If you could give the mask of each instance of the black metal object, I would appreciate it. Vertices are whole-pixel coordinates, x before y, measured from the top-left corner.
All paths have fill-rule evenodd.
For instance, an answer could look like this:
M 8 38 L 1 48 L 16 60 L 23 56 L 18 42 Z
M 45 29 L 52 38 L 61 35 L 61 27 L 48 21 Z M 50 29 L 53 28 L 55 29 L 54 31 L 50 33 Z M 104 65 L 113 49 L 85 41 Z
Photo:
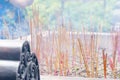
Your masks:
M 39 67 L 37 58 L 33 52 L 31 55 L 30 47 L 29 43 L 26 41 L 21 41 L 3 40 L 5 41 L 0 41 L 0 80 L 40 80 Z
M 34 52 L 33 54 L 32 52 L 31 57 L 31 61 L 32 61 L 29 68 L 29 71 L 31 75 L 35 75 L 30 77 L 32 78 L 30 79 L 34 78 L 36 80 L 40 80 L 39 71 L 39 67 L 38 60 Z
M 27 66 L 27 67 L 22 63 L 21 62 L 18 69 L 17 80 L 22 80 L 20 79 L 25 80 L 40 80 L 39 67 L 38 61 L 36 56 L 33 52 L 29 57 L 28 59 Z
M 1 60 L 0 61 L 0 80 L 16 80 L 16 72 L 19 65 L 19 62 L 11 61 L 7 61 L 3 60 L 5 61 Z
M 26 41 L 22 41 L 14 40 L 16 41 L 12 40 L 0 40 L 0 60 L 13 60 L 20 61 L 20 54 L 23 53 L 28 53 L 26 52 L 30 53 L 30 47 L 28 42 Z

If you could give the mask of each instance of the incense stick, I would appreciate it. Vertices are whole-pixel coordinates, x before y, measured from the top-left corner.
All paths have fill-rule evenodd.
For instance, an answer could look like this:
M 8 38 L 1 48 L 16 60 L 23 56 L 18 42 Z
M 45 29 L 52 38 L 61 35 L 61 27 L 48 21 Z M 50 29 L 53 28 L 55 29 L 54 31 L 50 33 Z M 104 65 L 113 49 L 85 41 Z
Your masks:
M 81 53 L 83 58 L 84 64 L 87 74 L 88 77 L 90 77 L 90 73 L 87 62 L 86 61 L 85 57 L 82 46 L 80 39 L 78 37 L 79 49 Z
M 103 57 L 103 61 L 104 73 L 104 78 L 108 77 L 107 76 L 107 54 L 105 54 L 105 50 L 103 48 L 102 53 Z

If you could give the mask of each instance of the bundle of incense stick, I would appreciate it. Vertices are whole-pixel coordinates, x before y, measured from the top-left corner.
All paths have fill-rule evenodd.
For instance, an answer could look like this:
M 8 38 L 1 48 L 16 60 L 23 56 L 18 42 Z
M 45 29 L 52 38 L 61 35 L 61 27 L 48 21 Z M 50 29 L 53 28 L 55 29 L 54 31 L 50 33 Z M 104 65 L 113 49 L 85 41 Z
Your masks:
M 54 68 L 54 73 L 56 76 L 59 69 L 59 51 L 58 53 L 59 49 L 58 38 L 55 36 L 55 32 L 54 34 L 54 46 L 55 44 L 57 48 L 54 47 L 52 48 L 55 48 L 55 53 L 54 66 L 55 70 Z
M 67 72 L 69 68 L 68 59 L 68 53 L 66 53 L 65 56 L 65 68 L 64 75 L 67 76 Z
M 116 63 L 117 65 L 116 58 L 117 53 L 118 41 L 118 33 L 114 33 L 116 34 L 112 36 L 113 44 L 113 50 L 112 61 L 111 59 L 110 64 L 114 78 L 116 78 L 116 65 L 117 67 Z M 113 65 L 113 66 L 112 67 L 112 65 Z
M 87 76 L 90 77 L 90 73 L 88 65 L 84 52 L 82 44 L 79 38 L 78 37 L 79 49 L 83 59 L 85 68 L 87 73 Z
M 99 38 L 97 34 L 94 41 L 95 45 L 94 47 L 96 48 L 94 49 L 95 55 L 94 59 L 95 63 L 95 68 L 94 66 L 95 70 L 95 76 L 97 79 L 98 75 L 98 52 L 96 51 L 99 45 Z
M 108 77 L 107 76 L 107 54 L 105 54 L 105 49 L 103 49 L 102 52 L 103 57 L 103 61 L 104 73 L 104 78 Z
M 94 77 L 94 56 L 93 58 L 94 54 L 94 41 L 93 43 L 94 39 L 94 35 L 92 33 L 91 38 L 90 47 L 90 51 L 91 63 L 91 77 Z
M 72 67 L 75 66 L 75 55 L 76 57 L 75 48 L 75 42 L 73 36 L 74 35 L 70 35 L 72 36 Z
M 91 39 L 91 40 L 89 43 L 87 40 L 87 36 L 85 36 L 86 34 L 84 29 L 83 33 L 83 37 L 84 35 L 83 43 L 82 40 L 78 39 L 77 40 L 79 48 L 79 53 L 80 61 L 80 65 L 82 62 L 82 58 L 83 60 L 86 71 L 88 77 L 98 77 L 98 55 L 96 51 L 95 51 L 97 47 L 98 44 L 95 42 L 97 42 L 94 35 L 91 33 L 92 34 Z M 52 63 L 56 63 L 54 65 L 55 68 L 54 71 L 58 71 L 58 69 L 60 73 L 58 74 L 62 75 L 66 75 L 67 73 L 66 71 L 69 67 L 68 60 L 69 62 L 69 55 L 68 57 L 69 52 L 65 46 L 65 51 L 62 52 L 62 48 L 63 44 L 65 45 L 69 45 L 66 43 L 64 44 L 64 42 L 67 42 L 69 41 L 69 39 L 65 39 L 66 37 L 67 36 L 63 36 L 66 35 L 66 32 L 63 32 L 64 31 L 63 28 L 60 28 L 58 31 L 59 36 L 56 36 L 59 38 L 55 38 L 54 36 L 54 41 L 56 42 L 55 44 L 57 47 L 55 54 L 55 58 L 53 61 L 52 57 L 53 59 L 52 55 L 53 56 L 51 53 L 50 57 L 47 57 L 48 55 L 46 54 L 49 54 L 49 50 L 45 49 L 44 50 L 46 51 L 45 56 L 46 56 L 45 58 L 46 64 L 48 68 L 48 72 L 53 73 L 51 72 L 52 70 Z M 34 31 L 32 30 L 36 28 L 34 27 L 40 26 L 39 17 L 38 18 L 39 14 L 38 16 L 34 16 L 34 17 L 30 19 L 30 28 L 32 36 L 31 37 L 31 41 L 32 39 L 31 43 L 33 46 L 32 46 L 34 49 L 34 45 L 33 45 L 34 41 L 36 42 L 36 46 L 35 49 L 36 53 L 38 53 L 40 57 L 40 53 L 43 51 L 40 51 L 40 45 L 41 47 L 40 40 L 40 35 L 37 35 L 36 32 L 32 32 Z M 75 38 L 73 36 L 73 31 L 72 34 L 72 45 L 71 43 L 72 47 L 72 50 L 69 51 L 72 51 L 72 64 L 73 62 L 72 66 L 74 67 L 77 66 L 76 61 L 78 60 L 76 59 L 78 54 L 77 53 L 77 49 L 75 49 L 76 47 Z M 107 75 L 106 76 L 107 69 L 107 54 L 104 53 L 104 50 L 103 53 L 103 58 L 104 72 L 104 76 L 106 79 Z M 116 61 L 116 50 L 112 53 L 114 53 L 112 59 L 112 64 L 114 65 L 112 70 L 114 74 L 114 76 L 116 76 L 115 72 L 116 68 L 115 67 L 117 66 L 115 66 L 117 62 Z M 47 42 L 42 45 L 49 46 L 50 49 L 55 48 L 54 46 L 50 47 L 50 42 Z M 33 15 L 37 14 L 36 10 L 35 12 L 34 10 L 37 8 L 35 7 L 37 6 L 33 5 Z M 36 34 L 35 36 L 37 36 L 35 40 L 33 39 L 34 37 L 34 33 Z M 50 38 L 49 40 L 50 36 L 47 41 L 51 41 Z M 90 59 L 90 63 L 89 62 L 88 56 Z M 88 43 L 90 44 L 88 47 Z M 88 50 L 88 52 L 85 51 Z M 89 63 L 90 65 L 90 66 L 89 68 Z M 63 34 L 61 33 L 64 33 L 64 35 Z M 116 44 L 118 43 L 114 43 Z M 115 46 L 117 45 L 113 45 Z
M 62 60 L 64 58 L 60 57 L 62 56 L 61 49 L 62 46 L 61 45 L 62 41 L 61 43 L 62 39 L 61 41 L 62 34 L 61 36 L 62 32 L 62 29 L 60 28 L 61 29 L 57 32 L 59 33 L 58 36 L 58 53 L 59 65 L 60 75 L 63 75 L 62 69 L 63 69 L 62 65 L 63 66 Z M 61 58 L 62 58 L 62 59 L 61 59 Z

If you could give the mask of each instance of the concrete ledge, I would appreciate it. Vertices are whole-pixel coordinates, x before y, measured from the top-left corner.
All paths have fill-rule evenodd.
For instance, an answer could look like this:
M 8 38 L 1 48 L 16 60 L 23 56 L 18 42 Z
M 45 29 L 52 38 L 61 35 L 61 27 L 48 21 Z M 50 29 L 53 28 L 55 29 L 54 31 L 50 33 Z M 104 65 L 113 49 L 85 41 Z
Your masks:
M 88 78 L 76 77 L 69 77 L 57 76 L 51 76 L 47 75 L 49 76 L 40 76 L 41 78 L 41 80 L 120 80 L 120 79 L 110 79 L 98 78 Z

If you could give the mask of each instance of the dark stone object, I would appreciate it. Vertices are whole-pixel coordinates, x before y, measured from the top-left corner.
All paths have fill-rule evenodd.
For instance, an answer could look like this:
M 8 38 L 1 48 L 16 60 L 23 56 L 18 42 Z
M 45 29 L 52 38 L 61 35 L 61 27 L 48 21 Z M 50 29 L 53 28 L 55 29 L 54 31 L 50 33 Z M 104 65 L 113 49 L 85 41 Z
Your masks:
M 0 80 L 40 80 L 39 67 L 38 61 L 36 55 L 33 53 L 31 53 L 30 48 L 29 42 L 27 41 L 10 40 L 0 40 Z

